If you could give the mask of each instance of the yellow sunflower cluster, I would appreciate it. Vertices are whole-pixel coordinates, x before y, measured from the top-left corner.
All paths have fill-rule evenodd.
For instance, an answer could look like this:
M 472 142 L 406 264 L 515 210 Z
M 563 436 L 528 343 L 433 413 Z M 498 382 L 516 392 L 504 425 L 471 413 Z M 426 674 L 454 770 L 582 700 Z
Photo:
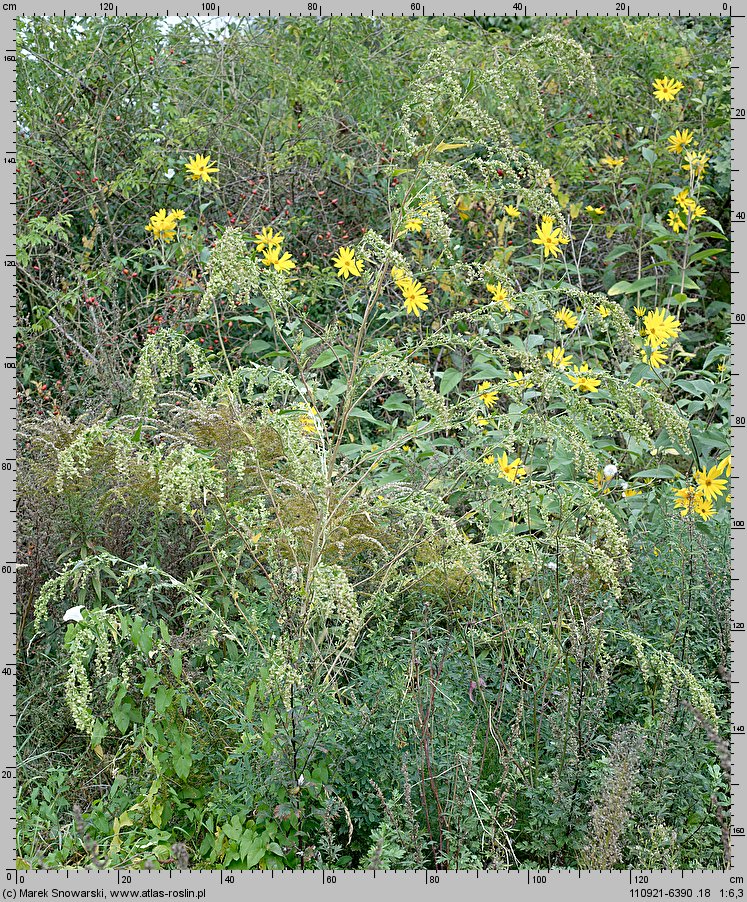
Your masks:
M 184 210 L 178 209 L 173 209 L 167 214 L 164 207 L 150 217 L 149 223 L 145 226 L 145 230 L 151 232 L 154 239 L 163 240 L 166 244 L 174 239 L 178 222 L 184 218 L 185 214 Z
M 572 385 L 572 387 L 582 393 L 597 393 L 601 384 L 601 380 L 593 376 L 587 363 L 584 363 L 579 366 L 574 366 L 571 373 L 568 373 L 567 376 Z
M 667 139 L 667 151 L 685 158 L 682 169 L 690 174 L 690 185 L 674 194 L 675 206 L 667 212 L 666 218 L 668 226 L 676 233 L 687 231 L 691 225 L 707 215 L 707 211 L 691 193 L 705 173 L 710 157 L 709 153 L 697 150 L 698 142 L 693 131 L 685 127 L 673 132 Z M 672 100 L 683 86 L 681 82 L 662 79 L 662 97 L 655 90 L 654 95 L 662 101 Z
M 516 483 L 526 477 L 527 473 L 523 463 L 518 456 L 513 461 L 509 460 L 507 452 L 504 452 L 503 455 L 496 460 L 495 456 L 491 454 L 485 457 L 483 462 L 489 465 L 494 465 L 498 467 L 500 477 L 511 483 Z
M 695 471 L 693 478 L 695 482 L 678 489 L 673 489 L 675 495 L 674 506 L 679 509 L 682 517 L 694 514 L 700 516 L 705 522 L 717 513 L 713 502 L 726 492 L 728 479 L 731 474 L 731 455 L 727 455 L 724 459 L 710 468 L 704 467 Z M 730 496 L 726 495 L 726 502 L 730 501 Z
M 296 267 L 296 263 L 288 252 L 281 253 L 281 248 L 284 238 L 283 234 L 274 231 L 272 227 L 263 227 L 261 231 L 255 234 L 254 239 L 257 251 L 263 254 L 262 259 L 263 264 L 274 269 L 279 272 L 288 272 Z
M 422 311 L 428 309 L 429 299 L 425 287 L 417 280 L 407 276 L 402 268 L 396 267 L 392 267 L 391 274 L 397 287 L 403 295 L 403 305 L 407 313 L 419 317 Z
M 643 324 L 642 332 L 646 346 L 641 349 L 641 359 L 653 368 L 659 368 L 667 361 L 664 352 L 670 342 L 676 340 L 679 335 L 681 323 L 664 308 L 655 308 L 647 312 L 638 307 L 635 314 L 642 316 Z M 637 313 L 641 309 L 641 314 Z
M 707 210 L 692 197 L 688 188 L 684 188 L 673 196 L 676 206 L 667 213 L 667 223 L 675 233 L 687 230 L 692 223 L 696 222 L 707 215 Z

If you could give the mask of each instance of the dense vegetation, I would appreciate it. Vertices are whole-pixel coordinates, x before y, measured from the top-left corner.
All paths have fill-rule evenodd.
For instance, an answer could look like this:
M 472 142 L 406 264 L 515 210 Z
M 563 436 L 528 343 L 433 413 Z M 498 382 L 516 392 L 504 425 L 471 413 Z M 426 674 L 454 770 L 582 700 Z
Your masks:
M 721 19 L 261 19 L 214 22 L 55 17 L 21 20 L 18 31 L 19 506 L 18 653 L 18 867 L 387 868 L 561 867 L 712 868 L 729 864 L 729 323 L 729 30 Z

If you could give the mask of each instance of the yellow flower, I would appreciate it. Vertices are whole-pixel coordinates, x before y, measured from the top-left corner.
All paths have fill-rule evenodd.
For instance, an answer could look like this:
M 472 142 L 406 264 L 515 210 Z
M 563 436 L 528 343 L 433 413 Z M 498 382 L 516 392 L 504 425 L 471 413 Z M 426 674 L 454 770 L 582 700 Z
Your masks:
M 667 151 L 674 153 L 680 154 L 687 146 L 693 143 L 694 133 L 686 128 L 681 130 L 676 130 L 674 134 L 668 137 L 669 146 Z
M 702 178 L 707 168 L 710 157 L 707 152 L 686 151 L 684 155 L 686 162 L 681 169 L 693 173 L 698 178 Z
M 521 215 L 519 209 L 514 206 L 509 204 L 504 206 L 505 214 L 512 218 L 517 218 Z
M 696 205 L 696 201 L 691 197 L 687 188 L 686 187 L 672 197 L 680 208 L 681 207 L 686 213 L 689 209 L 693 209 Z
M 697 489 L 693 486 L 687 486 L 678 490 L 674 488 L 675 498 L 674 504 L 676 508 L 681 508 L 681 516 L 684 517 L 690 512 L 697 494 Z
M 606 155 L 600 159 L 600 162 L 612 168 L 621 167 L 625 161 L 625 157 L 613 157 Z
M 663 308 L 655 308 L 644 317 L 644 326 L 646 334 L 646 342 L 651 348 L 656 348 L 669 341 L 677 338 L 680 330 L 680 322 Z
M 578 317 L 567 307 L 563 307 L 554 314 L 555 321 L 566 328 L 572 330 L 578 325 Z
M 706 521 L 715 515 L 716 511 L 713 505 L 713 502 L 702 495 L 697 494 L 693 502 L 693 510 L 705 521 Z
M 545 258 L 549 255 L 557 258 L 560 245 L 568 243 L 569 239 L 564 236 L 560 228 L 553 228 L 553 218 L 548 216 L 543 216 L 542 225 L 536 227 L 537 238 L 532 239 L 532 243 L 542 246 Z
M 419 281 L 407 277 L 397 282 L 397 284 L 403 295 L 404 299 L 404 306 L 408 314 L 413 314 L 418 318 L 421 312 L 427 309 L 429 302 L 425 288 Z
M 346 280 L 351 275 L 360 276 L 362 273 L 363 262 L 356 259 L 355 253 L 352 249 L 343 246 L 339 248 L 338 253 L 336 257 L 332 257 L 332 261 L 338 271 L 338 275 L 343 276 Z
M 478 385 L 477 389 L 479 394 L 480 399 L 488 410 L 492 409 L 496 405 L 498 398 L 498 392 L 489 381 L 484 381 Z
M 181 209 L 176 209 L 171 211 L 170 215 L 177 221 L 180 221 L 185 218 L 185 211 Z
M 406 220 L 404 228 L 408 232 L 422 232 L 422 219 L 415 217 L 410 217 Z
M 472 203 L 469 199 L 465 199 L 463 196 L 459 196 L 455 203 L 460 218 L 465 221 L 469 219 L 469 210 L 473 207 Z
M 694 475 L 695 480 L 698 486 L 698 493 L 703 495 L 707 501 L 713 499 L 723 494 L 727 483 L 725 479 L 720 478 L 719 465 L 715 465 L 709 471 L 704 468 L 696 471 Z
M 486 287 L 494 301 L 500 303 L 503 311 L 507 313 L 511 312 L 513 308 L 508 299 L 509 296 L 507 291 L 499 281 L 495 284 L 487 283 Z
M 403 281 L 407 277 L 404 269 L 394 266 L 391 270 L 391 275 L 395 282 L 395 284 L 399 286 L 399 283 Z
M 591 205 L 587 205 L 585 208 L 585 212 L 592 214 L 601 215 L 605 214 L 605 209 L 602 207 L 595 207 Z
M 145 230 L 152 232 L 153 238 L 162 240 L 167 243 L 174 239 L 177 221 L 174 215 L 173 209 L 167 216 L 166 211 L 163 207 L 150 217 L 149 224 L 145 226 Z
M 666 77 L 660 79 L 656 79 L 653 83 L 654 92 L 653 93 L 655 98 L 662 102 L 671 102 L 684 86 L 682 82 Z
M 727 478 L 731 476 L 731 454 L 730 454 L 722 460 L 718 465 L 717 473 L 720 475 L 724 474 Z
M 667 222 L 671 229 L 676 233 L 686 230 L 687 226 L 685 222 L 683 221 L 679 210 L 670 210 L 667 214 Z
M 309 434 L 313 434 L 317 432 L 317 426 L 314 418 L 319 416 L 317 410 L 311 405 L 307 404 L 304 413 L 300 418 L 299 422 L 303 431 Z
M 265 251 L 280 247 L 284 239 L 282 234 L 275 232 L 272 227 L 263 227 L 260 233 L 256 233 L 253 239 L 257 246 L 257 251 L 261 253 Z
M 528 378 L 522 371 L 513 371 L 513 376 L 514 378 L 507 383 L 509 386 L 518 388 L 529 389 L 533 387 L 533 383 Z
M 642 492 L 638 490 L 631 488 L 625 488 L 623 491 L 623 497 L 632 497 L 637 496 L 642 494 Z
M 601 304 L 597 308 L 597 312 L 604 320 L 611 314 L 611 309 L 605 305 Z
M 526 471 L 520 458 L 516 457 L 512 462 L 509 462 L 506 451 L 498 460 L 497 463 L 501 471 L 501 476 L 509 482 L 514 483 L 526 476 Z
M 707 215 L 707 209 L 700 205 L 695 205 L 691 212 L 691 221 L 695 222 Z
M 211 161 L 209 155 L 202 155 L 198 154 L 194 157 L 191 157 L 189 161 L 185 166 L 186 170 L 191 174 L 192 179 L 196 181 L 201 180 L 208 182 L 212 181 L 211 174 L 218 171 L 218 168 L 213 165 L 214 161 Z
M 655 369 L 659 368 L 666 363 L 666 357 L 661 351 L 656 348 L 652 348 L 648 351 L 643 347 L 640 351 L 641 357 L 644 363 L 648 363 L 651 367 Z
M 279 249 L 276 247 L 268 250 L 264 253 L 262 261 L 266 266 L 273 266 L 277 272 L 287 272 L 296 267 L 296 265 L 290 254 L 286 252 L 280 257 Z
M 641 317 L 645 316 L 646 312 L 646 308 L 644 307 L 635 306 L 634 308 L 634 312 L 637 317 Z
M 483 462 L 488 465 L 491 465 L 495 463 L 495 459 L 494 455 L 490 454 L 483 459 Z
M 601 384 L 601 380 L 597 378 L 587 375 L 580 368 L 576 367 L 575 370 L 578 375 L 568 374 L 568 377 L 572 384 L 573 388 L 581 392 L 594 393 L 598 393 L 598 388 Z
M 501 283 L 497 282 L 496 284 L 487 283 L 486 287 L 494 300 L 499 302 L 507 299 L 508 293 Z
M 557 346 L 552 349 L 545 352 L 545 356 L 554 367 L 562 369 L 571 364 L 572 358 L 570 355 L 566 354 L 565 349 L 559 346 Z
M 601 470 L 599 470 L 593 479 L 588 480 L 589 484 L 590 484 L 605 494 L 609 494 L 610 490 L 608 483 L 612 480 L 613 476 L 608 476 Z

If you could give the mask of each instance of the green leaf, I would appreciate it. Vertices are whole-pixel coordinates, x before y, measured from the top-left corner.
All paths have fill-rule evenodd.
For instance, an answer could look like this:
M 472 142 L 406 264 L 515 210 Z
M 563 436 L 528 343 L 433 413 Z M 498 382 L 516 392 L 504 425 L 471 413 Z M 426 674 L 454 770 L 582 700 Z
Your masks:
M 632 478 L 636 479 L 650 478 L 669 479 L 678 478 L 682 475 L 677 470 L 672 467 L 665 465 L 640 471 L 634 474 Z
M 162 823 L 163 808 L 164 806 L 162 801 L 158 800 L 153 800 L 150 804 L 149 810 L 151 821 L 156 827 L 160 828 Z
M 646 289 L 655 286 L 657 282 L 656 277 L 650 276 L 646 276 L 631 283 L 625 280 L 622 280 L 614 284 L 607 292 L 609 296 L 614 296 L 635 293 Z
M 175 751 L 171 758 L 177 777 L 181 777 L 182 780 L 186 780 L 192 767 L 192 757 L 189 752 L 183 750 Z
M 322 368 L 345 358 L 349 352 L 345 348 L 338 346 L 322 351 L 312 365 L 312 368 Z
M 151 668 L 149 668 L 145 676 L 142 692 L 143 696 L 147 698 L 151 693 L 152 690 L 159 681 L 159 677 L 155 670 Z
M 129 705 L 125 706 L 114 706 L 112 710 L 112 717 L 116 726 L 123 735 L 128 728 L 131 722 Z
M 642 291 L 648 288 L 653 287 L 657 284 L 657 279 L 653 276 L 647 276 L 633 282 L 630 287 L 630 293 Z
M 454 368 L 449 368 L 441 375 L 440 388 L 440 393 L 443 395 L 447 395 L 458 385 L 462 378 L 462 372 Z
M 627 253 L 635 252 L 635 249 L 630 245 L 620 245 L 612 250 L 604 258 L 605 262 L 612 262 Z
M 176 678 L 180 678 L 182 671 L 182 650 L 176 649 L 170 659 L 170 667 L 172 672 Z
M 724 358 L 728 357 L 731 351 L 731 347 L 724 345 L 718 345 L 709 351 L 704 362 L 703 367 L 705 370 L 715 360 L 723 357 Z
M 642 154 L 644 158 L 649 164 L 653 165 L 657 160 L 657 156 L 655 152 L 649 147 L 643 147 L 642 150 Z
M 727 252 L 722 248 L 708 248 L 692 255 L 690 262 L 695 262 Z
M 155 699 L 155 709 L 157 714 L 163 714 L 171 701 L 172 692 L 163 686 L 159 686 L 156 692 Z
M 257 690 L 257 683 L 251 683 L 248 690 L 245 708 L 245 719 L 250 721 L 254 713 Z
M 616 283 L 608 290 L 607 294 L 610 296 L 618 296 L 618 295 L 630 293 L 631 289 L 631 283 L 625 280 L 621 280 Z
M 349 416 L 355 418 L 361 419 L 376 425 L 380 425 L 381 421 L 377 420 L 371 413 L 358 407 L 355 407 L 350 410 Z
M 243 838 L 241 846 L 243 850 L 242 856 L 244 865 L 247 869 L 255 867 L 263 857 L 266 851 L 266 841 L 263 833 L 253 837 L 251 843 L 245 846 Z
M 650 241 L 646 245 L 659 259 L 671 264 L 673 262 L 670 258 L 668 249 L 661 246 L 654 241 Z
M 545 343 L 545 339 L 543 335 L 532 333 L 527 336 L 525 344 L 526 344 L 526 349 L 530 351 L 537 347 L 541 346 Z
M 250 353 L 260 354 L 263 352 L 274 348 L 274 344 L 262 339 L 255 339 L 248 343 L 247 348 Z
M 252 315 L 238 315 L 229 317 L 229 322 L 243 322 L 253 324 L 257 324 L 261 325 L 263 321 Z

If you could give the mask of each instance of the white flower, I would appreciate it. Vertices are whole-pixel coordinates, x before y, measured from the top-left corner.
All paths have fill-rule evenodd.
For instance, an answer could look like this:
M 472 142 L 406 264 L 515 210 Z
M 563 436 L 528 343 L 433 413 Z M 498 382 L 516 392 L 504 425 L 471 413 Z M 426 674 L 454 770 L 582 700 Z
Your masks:
M 304 785 L 305 781 L 303 774 L 301 774 L 298 779 L 298 785 L 299 787 Z
M 618 467 L 614 464 L 609 464 L 604 467 L 604 476 L 608 479 L 612 479 L 618 472 Z
M 554 562 L 548 562 L 546 565 L 547 568 L 554 571 L 557 570 L 557 564 Z
M 165 175 L 167 179 L 171 179 L 175 175 L 175 171 L 173 168 L 169 168 L 165 174 Z
M 67 621 L 71 621 L 80 622 L 83 618 L 82 614 L 83 606 L 79 605 L 68 609 L 63 616 L 63 622 Z

